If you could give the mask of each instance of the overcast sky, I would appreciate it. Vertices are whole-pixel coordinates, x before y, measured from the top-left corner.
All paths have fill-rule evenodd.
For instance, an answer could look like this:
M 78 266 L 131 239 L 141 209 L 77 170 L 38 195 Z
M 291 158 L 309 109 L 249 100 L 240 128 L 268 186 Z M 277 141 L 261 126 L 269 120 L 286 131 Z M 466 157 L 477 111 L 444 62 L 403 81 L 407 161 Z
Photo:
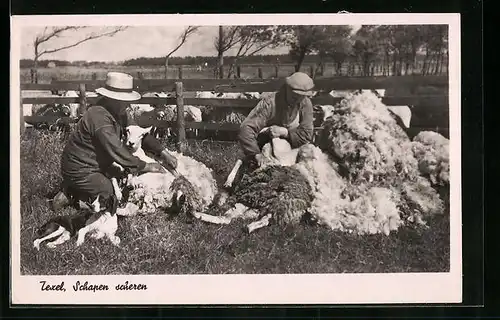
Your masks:
M 78 60 L 97 61 L 121 61 L 141 57 L 159 57 L 165 55 L 174 48 L 182 31 L 185 26 L 161 26 L 157 27 L 147 26 L 134 26 L 111 37 L 105 37 L 85 42 L 76 47 L 45 55 L 40 58 L 46 60 L 50 59 L 74 61 Z M 215 56 L 216 52 L 213 46 L 214 38 L 218 32 L 218 26 L 202 26 L 198 32 L 190 37 L 187 41 L 173 56 Z M 43 27 L 24 27 L 21 34 L 21 59 L 32 59 L 34 55 L 33 43 L 35 36 L 43 31 Z M 99 27 L 92 27 L 85 30 L 73 31 L 68 32 L 66 36 L 55 39 L 51 39 L 43 49 L 50 49 L 74 42 L 91 32 L 99 29 Z M 284 54 L 288 52 L 288 48 L 265 49 L 260 54 Z M 361 26 L 353 26 L 356 30 Z M 227 56 L 235 53 L 228 52 Z

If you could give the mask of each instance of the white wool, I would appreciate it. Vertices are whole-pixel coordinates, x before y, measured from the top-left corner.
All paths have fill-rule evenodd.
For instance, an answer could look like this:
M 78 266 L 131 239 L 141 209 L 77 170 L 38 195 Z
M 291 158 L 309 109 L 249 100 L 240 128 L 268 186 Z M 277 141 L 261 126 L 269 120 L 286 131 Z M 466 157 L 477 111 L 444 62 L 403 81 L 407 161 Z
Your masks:
M 414 138 L 412 142 L 414 155 L 418 162 L 420 172 L 429 178 L 433 184 L 445 185 L 449 184 L 449 140 L 437 132 L 427 131 L 422 131 L 416 136 Z
M 324 153 L 317 147 L 309 144 L 299 148 L 298 161 L 294 166 L 308 179 L 314 193 L 314 198 L 310 210 L 311 215 L 316 219 L 318 223 L 326 225 L 334 230 L 346 231 L 350 230 L 360 234 L 371 233 L 383 233 L 388 235 L 390 231 L 395 230 L 401 225 L 401 221 L 396 203 L 398 202 L 397 195 L 388 189 L 375 187 L 370 189 L 364 194 L 352 201 L 348 198 L 343 198 L 343 192 L 347 186 L 347 182 L 338 174 L 336 164 Z
M 374 234 L 382 232 L 387 235 L 392 231 L 397 230 L 402 223 L 397 206 L 399 201 L 398 194 L 387 188 L 372 187 L 365 194 L 349 203 L 345 210 L 346 218 L 342 222 L 344 228 L 356 231 L 359 234 Z
M 341 195 L 345 187 L 345 182 L 336 170 L 335 164 L 318 148 L 312 145 L 306 145 L 301 147 L 297 158 L 298 162 L 293 166 L 297 169 L 307 178 L 314 194 L 314 196 L 310 211 L 311 215 L 321 224 L 327 225 L 333 229 L 341 229 L 340 219 L 343 217 L 339 214 L 348 203 L 348 201 L 343 199 Z
M 159 208 L 165 209 L 170 207 L 172 203 L 171 204 L 172 193 L 169 188 L 175 178 L 171 173 L 152 173 L 148 172 L 138 176 L 134 176 L 128 180 L 128 184 L 134 188 L 129 194 L 129 198 L 128 201 L 139 206 L 141 212 L 145 214 L 154 213 Z
M 166 173 L 147 173 L 132 177 L 128 183 L 135 187 L 130 193 L 130 201 L 139 205 L 144 213 L 152 213 L 159 208 L 168 208 L 171 204 L 172 193 L 170 187 L 175 178 L 170 172 Z M 195 208 L 195 210 L 201 212 L 205 211 L 212 202 L 217 192 L 217 184 L 213 176 L 212 170 L 207 167 L 202 163 L 176 152 L 170 152 L 178 161 L 177 171 L 193 184 L 197 190 L 201 204 L 201 208 Z

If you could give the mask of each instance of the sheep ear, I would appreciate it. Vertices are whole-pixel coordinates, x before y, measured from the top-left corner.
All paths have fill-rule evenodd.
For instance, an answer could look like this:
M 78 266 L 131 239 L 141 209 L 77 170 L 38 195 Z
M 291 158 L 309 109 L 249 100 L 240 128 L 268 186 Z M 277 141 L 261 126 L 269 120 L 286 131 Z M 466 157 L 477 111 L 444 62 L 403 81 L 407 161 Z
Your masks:
M 152 131 L 153 126 L 151 126 L 143 129 L 143 133 L 144 135 L 148 133 L 150 133 L 151 129 Z

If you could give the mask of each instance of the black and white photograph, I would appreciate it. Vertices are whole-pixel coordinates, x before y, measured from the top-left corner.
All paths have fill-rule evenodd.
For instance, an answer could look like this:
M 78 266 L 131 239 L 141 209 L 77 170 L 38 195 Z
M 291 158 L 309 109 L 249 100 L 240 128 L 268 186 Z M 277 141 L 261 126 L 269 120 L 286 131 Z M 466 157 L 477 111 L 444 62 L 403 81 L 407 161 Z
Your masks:
M 389 14 L 197 15 L 77 16 L 16 16 L 12 17 L 11 86 L 11 303 L 36 304 L 122 304 L 383 303 L 460 302 L 462 298 L 461 248 L 460 107 L 460 14 Z

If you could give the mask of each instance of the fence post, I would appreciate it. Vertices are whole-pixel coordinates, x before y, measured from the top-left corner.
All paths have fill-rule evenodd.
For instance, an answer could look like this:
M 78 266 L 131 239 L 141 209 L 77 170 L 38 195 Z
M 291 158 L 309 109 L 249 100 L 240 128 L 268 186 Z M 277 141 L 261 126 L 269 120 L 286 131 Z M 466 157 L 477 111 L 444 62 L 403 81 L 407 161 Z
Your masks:
M 97 80 L 97 73 L 95 72 L 93 73 L 92 74 L 92 80 L 95 80 L 93 81 Z
M 258 77 L 259 79 L 263 79 L 263 77 L 262 68 L 260 67 L 258 67 Z
M 238 79 L 241 78 L 241 67 L 239 64 L 237 67 L 237 77 Z
M 315 72 L 314 67 L 314 65 L 310 65 L 309 71 L 311 79 L 312 77 L 313 79 L 315 74 L 314 70 Z
M 183 70 L 182 65 L 178 67 L 178 77 L 179 79 L 183 79 Z
M 19 95 L 20 101 L 20 134 L 21 136 L 24 134 L 25 130 L 24 111 L 23 102 L 22 94 L 22 90 L 20 90 L 20 97 Z
M 275 68 L 275 78 L 278 78 L 279 76 L 278 77 L 279 73 L 279 66 L 276 64 L 274 68 Z
M 220 65 L 218 71 L 218 77 L 219 79 L 223 79 L 224 77 L 224 69 L 223 65 Z
M 80 105 L 77 112 L 77 115 L 81 116 L 82 115 L 86 112 L 87 108 L 86 89 L 86 87 L 84 83 L 83 84 L 79 84 L 80 101 Z
M 182 82 L 176 82 L 176 86 L 177 118 L 177 123 L 178 135 L 177 148 L 179 153 L 183 153 L 185 149 L 185 130 L 184 113 L 183 90 L 183 86 Z

